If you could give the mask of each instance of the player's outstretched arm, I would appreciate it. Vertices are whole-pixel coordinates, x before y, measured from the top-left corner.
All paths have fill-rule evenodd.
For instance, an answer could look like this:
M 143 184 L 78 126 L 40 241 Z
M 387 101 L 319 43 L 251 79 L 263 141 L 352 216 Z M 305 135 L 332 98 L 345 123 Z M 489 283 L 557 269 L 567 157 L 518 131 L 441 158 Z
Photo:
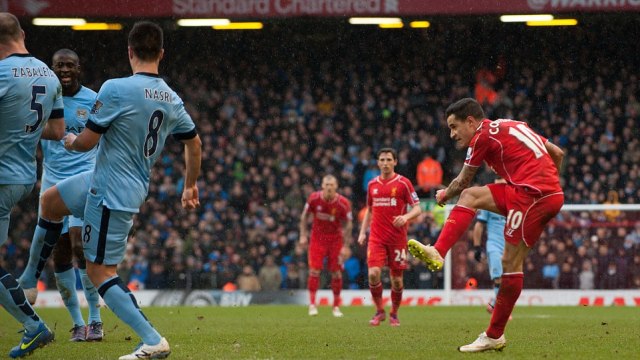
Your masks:
M 308 241 L 307 227 L 308 217 L 307 205 L 305 205 L 302 213 L 300 217 L 299 228 L 299 241 L 301 245 L 306 245 Z
M 369 227 L 371 220 L 372 215 L 371 214 L 370 207 L 367 207 L 362 223 L 358 238 L 358 244 L 363 246 L 366 240 L 366 231 Z
M 96 132 L 92 130 L 87 127 L 85 127 L 81 133 L 77 136 L 72 133 L 68 133 L 64 138 L 64 148 L 70 151 L 86 152 L 94 148 L 98 143 L 102 134 Z
M 564 156 L 564 151 L 560 148 L 554 144 L 549 141 L 545 142 L 545 147 L 554 162 L 559 174 L 560 174 L 562 163 Z
M 480 221 L 475 222 L 472 234 L 474 254 L 475 261 L 481 261 L 481 256 L 482 250 L 481 246 L 482 242 L 482 236 L 485 226 L 484 222 Z
M 201 163 L 201 140 L 197 134 L 194 138 L 182 140 L 185 146 L 185 156 L 186 174 L 185 185 L 182 197 L 182 206 L 186 209 L 193 209 L 199 206 L 199 195 L 197 185 L 197 179 L 200 173 Z
M 60 140 L 64 137 L 65 127 L 65 122 L 64 118 L 56 118 L 54 119 L 49 119 L 46 123 L 41 135 L 41 138 L 47 140 Z
M 458 176 L 451 182 L 447 188 L 437 191 L 436 196 L 436 201 L 438 205 L 443 206 L 446 202 L 446 201 L 459 195 L 462 191 L 470 186 L 475 175 L 478 169 L 477 167 L 473 167 L 465 164 L 462 169 Z

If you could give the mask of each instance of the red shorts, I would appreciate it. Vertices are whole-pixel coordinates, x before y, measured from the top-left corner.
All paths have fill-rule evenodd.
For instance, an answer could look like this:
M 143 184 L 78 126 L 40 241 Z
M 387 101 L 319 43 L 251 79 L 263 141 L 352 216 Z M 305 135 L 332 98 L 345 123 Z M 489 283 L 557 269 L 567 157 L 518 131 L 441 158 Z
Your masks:
M 561 192 L 543 195 L 539 195 L 530 191 L 523 187 L 515 186 L 508 184 L 487 184 L 490 190 L 497 207 L 503 216 L 507 216 L 507 221 L 504 232 L 505 240 L 509 243 L 517 246 L 522 239 L 527 247 L 532 247 L 538 240 L 546 224 L 558 214 L 564 202 L 564 194 Z
M 391 271 L 405 270 L 408 266 L 407 259 L 407 242 L 405 241 L 392 244 L 384 244 L 376 240 L 372 241 L 370 240 L 368 244 L 367 255 L 367 263 L 369 268 L 374 267 L 382 267 L 386 265 L 390 268 Z
M 342 240 L 325 241 L 312 239 L 310 243 L 308 254 L 309 269 L 322 270 L 323 268 L 323 264 L 325 257 L 328 258 L 327 269 L 332 272 L 342 271 L 342 265 L 339 260 L 340 252 L 343 246 Z

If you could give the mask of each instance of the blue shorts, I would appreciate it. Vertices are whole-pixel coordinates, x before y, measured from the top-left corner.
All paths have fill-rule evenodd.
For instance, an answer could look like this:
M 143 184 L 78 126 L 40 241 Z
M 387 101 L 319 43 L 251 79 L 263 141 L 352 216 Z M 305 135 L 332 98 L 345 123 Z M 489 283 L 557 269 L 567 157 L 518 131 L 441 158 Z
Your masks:
M 49 188 L 55 185 L 63 201 L 72 214 L 64 218 L 64 223 L 62 233 L 67 233 L 69 227 L 82 227 L 83 224 L 84 208 L 86 201 L 86 195 L 88 192 L 93 171 L 87 171 L 58 182 L 57 184 L 49 179 L 44 172 L 43 177 L 42 175 L 40 197 Z
M 84 216 L 83 233 L 82 239 L 85 258 L 90 261 L 97 264 L 112 265 L 118 265 L 124 259 L 129 232 L 133 224 L 133 217 L 134 213 L 125 211 L 113 210 L 107 208 L 103 203 L 103 197 L 90 191 L 87 196 Z
M 0 185 L 0 246 L 4 244 L 8 237 L 8 233 L 11 210 L 18 202 L 30 194 L 35 184 L 29 184 L 25 185 L 21 184 L 8 184 L 6 185 Z

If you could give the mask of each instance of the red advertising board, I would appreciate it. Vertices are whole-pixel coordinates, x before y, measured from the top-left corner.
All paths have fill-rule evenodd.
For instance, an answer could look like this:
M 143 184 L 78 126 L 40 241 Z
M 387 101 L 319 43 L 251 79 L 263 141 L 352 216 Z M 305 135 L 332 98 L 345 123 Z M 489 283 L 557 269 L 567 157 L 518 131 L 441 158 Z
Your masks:
M 10 12 L 20 16 L 78 16 L 102 18 L 118 17 L 216 17 L 257 19 L 264 18 L 309 16 L 326 17 L 359 16 L 372 16 L 468 15 L 475 14 L 521 13 L 601 12 L 640 12 L 640 0 L 406 0 L 157 0 L 153 1 L 145 0 L 0 0 L 0 10 Z

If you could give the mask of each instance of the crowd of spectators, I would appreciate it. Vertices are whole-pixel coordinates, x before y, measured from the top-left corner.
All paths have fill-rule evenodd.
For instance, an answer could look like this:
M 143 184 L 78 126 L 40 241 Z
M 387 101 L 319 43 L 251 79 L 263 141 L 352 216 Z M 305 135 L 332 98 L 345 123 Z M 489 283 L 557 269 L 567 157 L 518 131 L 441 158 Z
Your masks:
M 487 117 L 521 119 L 566 151 L 561 177 L 567 204 L 640 203 L 640 144 L 636 125 L 640 120 L 639 43 L 626 32 L 630 26 L 637 34 L 639 23 L 614 24 L 603 21 L 562 31 L 443 19 L 426 30 L 387 30 L 320 27 L 313 32 L 302 23 L 292 30 L 280 23 L 258 34 L 234 33 L 220 35 L 200 30 L 168 31 L 161 71 L 183 99 L 203 141 L 202 175 L 199 181 L 202 208 L 187 213 L 180 206 L 184 167 L 181 143 L 169 141 L 152 174 L 148 200 L 136 218 L 124 261 L 118 271 L 131 285 L 149 289 L 239 288 L 250 291 L 306 288 L 306 249 L 298 244 L 298 219 L 307 196 L 319 187 L 322 176 L 332 172 L 340 181 L 339 191 L 353 202 L 355 218 L 364 204 L 367 181 L 377 174 L 374 151 L 386 145 L 399 150 L 398 172 L 416 181 L 416 170 L 426 151 L 442 165 L 445 184 L 460 171 L 465 153 L 454 149 L 443 115 L 445 107 L 461 97 L 474 97 L 480 85 L 492 95 L 484 97 Z M 525 288 L 640 289 L 640 212 L 614 211 L 563 212 L 545 231 L 526 261 Z M 46 61 L 59 44 L 76 50 L 81 57 L 86 85 L 96 90 L 106 78 L 128 75 L 124 35 L 75 35 L 75 44 L 59 36 L 39 49 Z M 37 193 L 19 205 L 13 214 L 9 241 L 0 250 L 3 267 L 19 274 L 24 267 L 37 214 Z M 475 262 L 467 242 L 461 241 L 453 248 L 453 287 L 463 288 L 473 276 L 481 288 L 491 287 L 485 262 Z M 366 288 L 366 251 L 355 243 L 344 251 L 346 288 Z M 442 274 L 432 274 L 414 259 L 404 281 L 406 288 L 441 288 Z M 409 236 L 435 242 L 441 221 L 437 213 L 427 211 L 410 227 Z M 491 173 L 485 169 L 476 179 L 480 184 L 491 181 Z M 50 267 L 44 282 L 53 282 Z

